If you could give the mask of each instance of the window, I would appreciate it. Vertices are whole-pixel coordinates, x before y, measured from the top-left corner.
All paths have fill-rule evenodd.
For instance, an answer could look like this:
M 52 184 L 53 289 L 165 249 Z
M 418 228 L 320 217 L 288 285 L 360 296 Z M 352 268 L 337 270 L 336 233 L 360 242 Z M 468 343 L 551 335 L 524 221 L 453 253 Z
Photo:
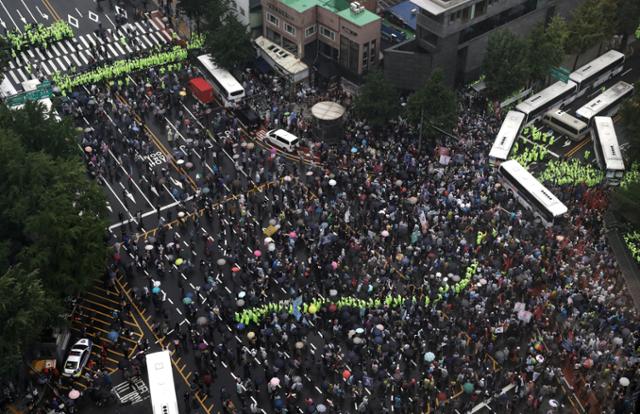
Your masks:
M 270 13 L 267 13 L 267 20 L 272 24 L 275 26 L 279 26 L 279 19 L 275 16 Z
M 335 39 L 335 32 L 321 25 L 319 27 L 320 34 L 329 39 L 334 41 Z
M 376 39 L 372 40 L 370 48 L 370 62 L 373 63 L 376 61 Z
M 485 14 L 487 10 L 487 0 L 484 0 L 476 4 L 475 5 L 475 16 L 481 16 Z
M 305 37 L 309 37 L 313 36 L 316 32 L 316 28 L 315 24 L 311 26 L 310 26 L 305 29 Z
M 286 32 L 292 35 L 294 35 L 296 34 L 296 30 L 295 27 L 290 24 L 285 22 L 284 24 L 284 28 Z

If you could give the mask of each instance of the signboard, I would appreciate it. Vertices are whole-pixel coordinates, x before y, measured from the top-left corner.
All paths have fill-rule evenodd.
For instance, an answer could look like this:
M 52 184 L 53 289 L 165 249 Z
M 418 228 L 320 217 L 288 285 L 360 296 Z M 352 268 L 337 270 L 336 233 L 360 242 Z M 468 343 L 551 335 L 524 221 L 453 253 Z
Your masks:
M 49 81 L 45 81 L 40 84 L 36 86 L 35 90 L 24 92 L 6 99 L 7 105 L 11 107 L 25 104 L 25 102 L 30 101 L 36 101 L 47 98 L 51 98 L 52 92 L 51 84 Z
M 558 67 L 552 67 L 550 71 L 550 75 L 555 78 L 565 83 L 567 83 L 569 79 L 570 70 L 561 67 L 557 68 Z

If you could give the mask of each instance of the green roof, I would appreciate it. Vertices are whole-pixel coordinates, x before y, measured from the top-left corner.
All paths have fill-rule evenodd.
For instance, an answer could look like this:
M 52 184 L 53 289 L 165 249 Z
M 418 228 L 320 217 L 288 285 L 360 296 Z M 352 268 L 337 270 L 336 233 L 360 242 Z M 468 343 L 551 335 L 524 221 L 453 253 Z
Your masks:
M 278 0 L 283 4 L 284 4 L 300 13 L 304 12 L 311 8 L 316 6 L 324 8 L 338 15 L 348 21 L 359 26 L 362 26 L 380 19 L 378 15 L 367 10 L 365 10 L 357 14 L 350 11 L 350 2 L 347 0 Z

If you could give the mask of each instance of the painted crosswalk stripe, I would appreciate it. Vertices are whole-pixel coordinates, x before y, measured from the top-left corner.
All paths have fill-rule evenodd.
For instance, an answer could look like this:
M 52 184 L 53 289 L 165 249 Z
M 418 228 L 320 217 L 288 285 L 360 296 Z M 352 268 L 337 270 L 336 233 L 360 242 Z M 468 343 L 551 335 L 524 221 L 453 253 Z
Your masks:
M 145 41 L 143 42 L 141 42 L 145 45 L 144 47 L 145 49 L 149 47 L 153 47 L 153 43 L 147 39 L 147 37 L 143 35 L 143 36 L 139 37 Z
M 100 37 L 94 33 L 92 33 L 93 37 L 93 38 L 97 39 L 97 41 L 101 44 L 105 44 L 104 40 Z
M 81 65 L 81 64 L 77 57 L 75 53 L 73 53 L 69 55 L 74 62 L 74 63 L 76 67 L 80 67 Z
M 112 44 L 107 44 L 107 47 L 109 51 L 113 56 L 111 57 L 117 57 L 118 55 L 114 48 L 110 45 Z
M 126 51 L 126 53 L 133 53 L 133 51 L 130 47 L 128 43 L 127 43 L 123 46 Z
M 66 67 L 60 58 L 56 58 L 56 61 L 60 67 L 61 67 L 63 71 L 67 69 Z
M 52 72 L 51 71 L 46 65 L 44 61 L 43 63 L 42 61 L 41 66 L 44 70 L 47 75 L 51 75 Z M 49 62 L 50 64 L 52 63 L 50 62 Z
M 28 63 L 30 59 L 27 56 L 23 51 L 20 55 L 23 61 L 26 65 Z
M 119 51 L 121 55 L 125 55 L 126 53 L 122 47 L 119 43 L 114 43 L 114 47 Z M 126 43 L 125 44 L 126 46 Z
M 13 70 L 9 71 L 9 73 L 14 81 L 14 82 L 16 85 L 20 83 L 20 82 L 16 76 Z
M 41 51 L 40 48 L 35 48 L 36 52 L 42 61 L 43 59 L 44 61 L 45 57 Z
M 75 52 L 75 48 L 72 43 L 68 40 L 64 40 L 64 43 L 66 47 L 71 51 L 69 52 Z
M 84 36 L 80 36 L 79 38 L 81 42 L 84 46 L 85 48 L 89 48 L 89 44 L 88 43 L 84 38 Z
M 68 68 L 69 66 L 69 69 L 72 65 L 72 64 L 69 58 L 65 55 L 66 56 L 63 56 L 64 61 L 66 62 Z
M 52 59 L 54 57 L 50 50 L 46 49 L 45 50 L 45 54 L 47 55 L 48 59 Z
M 154 28 L 156 30 L 160 30 L 160 27 L 155 23 L 153 19 L 150 19 L 148 20 Z
M 51 44 L 51 47 L 56 56 L 58 56 L 62 55 L 58 49 L 56 44 Z
M 146 34 L 147 32 L 147 31 L 144 27 L 140 22 L 135 22 L 135 26 L 138 30 L 140 34 Z
M 15 65 L 13 62 L 13 61 L 10 60 L 9 63 L 10 69 L 15 69 L 16 66 Z
M 78 51 L 78 54 L 80 58 L 81 58 L 85 65 L 86 65 L 90 62 L 88 60 L 84 55 L 82 51 Z
M 57 45 L 62 52 L 63 54 L 67 54 L 70 52 L 67 52 L 67 51 L 64 47 L 62 42 L 58 42 Z
M 27 51 L 30 57 L 32 58 L 36 57 L 35 56 L 32 50 L 30 49 Z
M 19 74 L 23 81 L 27 81 L 28 79 L 26 75 L 22 72 L 21 68 L 18 68 L 17 71 L 18 75 Z
M 94 46 L 97 44 L 93 38 L 89 35 L 87 35 L 79 37 L 86 46 L 88 49 L 90 46 Z
M 158 33 L 156 32 L 152 33 L 150 33 L 150 36 L 158 46 L 162 45 L 163 42 L 159 41 L 158 38 Z

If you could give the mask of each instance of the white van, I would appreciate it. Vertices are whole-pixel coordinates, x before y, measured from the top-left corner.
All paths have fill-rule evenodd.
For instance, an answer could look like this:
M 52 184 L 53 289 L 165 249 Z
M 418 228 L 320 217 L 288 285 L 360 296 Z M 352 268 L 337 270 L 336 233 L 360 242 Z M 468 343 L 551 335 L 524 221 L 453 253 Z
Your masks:
M 283 129 L 278 129 L 276 130 L 271 130 L 267 132 L 266 137 L 269 142 L 275 146 L 286 151 L 293 152 L 299 144 L 299 139 L 294 135 L 288 132 Z

